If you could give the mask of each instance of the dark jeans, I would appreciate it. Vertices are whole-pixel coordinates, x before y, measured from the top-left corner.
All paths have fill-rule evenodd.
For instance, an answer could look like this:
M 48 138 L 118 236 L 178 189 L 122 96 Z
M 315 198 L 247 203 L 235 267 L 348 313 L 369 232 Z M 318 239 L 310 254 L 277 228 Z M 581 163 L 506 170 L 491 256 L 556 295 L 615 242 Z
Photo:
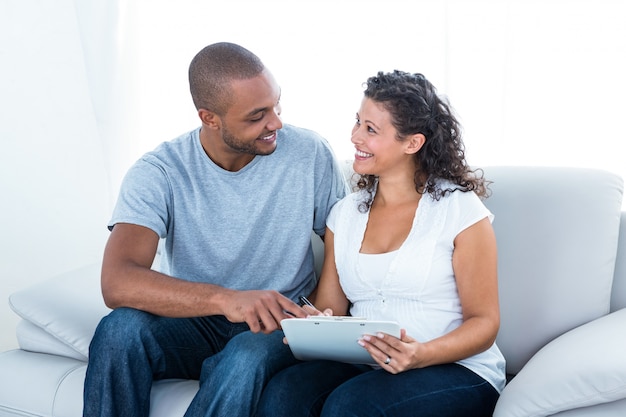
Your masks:
M 383 370 L 361 365 L 353 365 L 329 361 L 312 361 L 298 364 L 280 372 L 271 380 L 264 391 L 259 405 L 257 417 L 311 417 L 315 416 L 332 417 L 412 417 L 486 417 L 491 416 L 499 395 L 492 385 L 468 369 L 458 364 L 447 364 L 412 370 L 394 375 Z
M 232 324 L 222 316 L 182 319 L 164 318 L 134 309 L 122 308 L 115 310 L 101 321 L 91 342 L 89 361 L 85 383 L 83 416 L 87 417 L 108 416 L 148 417 L 149 413 L 152 380 L 172 378 L 200 379 L 200 389 L 186 413 L 186 417 L 209 416 L 235 416 L 248 417 L 254 415 L 263 387 L 274 374 L 296 362 L 288 347 L 282 344 L 283 333 L 278 331 L 268 335 L 251 333 L 245 323 Z

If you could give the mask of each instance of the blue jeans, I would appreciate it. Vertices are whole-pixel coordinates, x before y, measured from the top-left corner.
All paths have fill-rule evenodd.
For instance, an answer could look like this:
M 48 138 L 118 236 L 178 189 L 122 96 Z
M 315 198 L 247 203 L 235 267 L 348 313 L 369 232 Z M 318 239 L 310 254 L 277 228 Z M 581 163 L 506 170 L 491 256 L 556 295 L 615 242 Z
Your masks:
M 89 361 L 85 382 L 83 415 L 87 417 L 108 416 L 148 417 L 150 407 L 150 394 L 153 380 L 172 378 L 200 379 L 200 387 L 185 416 L 189 417 L 208 416 L 234 416 L 249 417 L 254 415 L 263 387 L 274 374 L 296 362 L 288 347 L 282 344 L 283 332 L 277 331 L 269 335 L 251 333 L 245 323 L 232 323 L 222 316 L 217 316 L 183 319 L 164 318 L 141 311 L 127 308 L 121 308 L 113 311 L 101 321 L 91 342 Z
M 491 416 L 499 395 L 496 389 L 482 378 L 463 366 L 456 364 L 447 364 L 412 370 L 393 375 L 382 369 L 374 369 L 368 366 L 326 361 L 311 361 L 301 363 L 281 371 L 268 384 L 260 400 L 257 417 L 311 417 L 315 416 L 330 417 L 407 417 L 411 416 L 428 417 L 486 417 Z

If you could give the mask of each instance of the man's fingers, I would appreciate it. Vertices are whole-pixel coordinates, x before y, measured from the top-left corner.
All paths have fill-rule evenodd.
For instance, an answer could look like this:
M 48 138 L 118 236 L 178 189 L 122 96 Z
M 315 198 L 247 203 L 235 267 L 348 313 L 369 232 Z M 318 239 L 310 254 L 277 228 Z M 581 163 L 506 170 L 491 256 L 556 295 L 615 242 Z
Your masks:
M 280 328 L 280 323 L 283 319 L 295 317 L 302 318 L 306 317 L 310 314 L 297 304 L 276 291 L 249 291 L 240 293 L 239 306 L 233 311 L 238 311 L 242 321 L 246 322 L 252 332 L 257 332 L 270 333 Z

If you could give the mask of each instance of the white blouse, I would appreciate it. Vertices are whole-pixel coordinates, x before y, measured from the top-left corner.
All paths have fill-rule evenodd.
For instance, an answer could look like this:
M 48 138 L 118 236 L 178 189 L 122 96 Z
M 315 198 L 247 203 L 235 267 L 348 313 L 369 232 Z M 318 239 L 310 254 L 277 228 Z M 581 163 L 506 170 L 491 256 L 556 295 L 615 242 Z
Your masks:
M 390 253 L 385 257 L 363 255 L 359 253 L 370 212 L 360 213 L 357 206 L 363 199 L 363 192 L 351 193 L 334 206 L 327 220 L 327 225 L 334 234 L 335 261 L 342 289 L 352 304 L 350 312 L 353 316 L 366 317 L 370 319 L 396 320 L 409 335 L 422 343 L 441 336 L 460 326 L 462 322 L 462 312 L 452 265 L 452 255 L 455 237 L 462 231 L 486 217 L 493 221 L 493 215 L 473 192 L 455 191 L 436 201 L 427 194 L 423 195 L 418 206 L 409 235 L 398 250 Z M 499 392 L 503 389 L 505 382 L 505 364 L 503 356 L 495 344 L 485 352 L 458 362 L 488 380 Z M 381 268 L 372 265 L 377 259 L 383 259 Z M 372 276 L 371 271 L 378 271 Z

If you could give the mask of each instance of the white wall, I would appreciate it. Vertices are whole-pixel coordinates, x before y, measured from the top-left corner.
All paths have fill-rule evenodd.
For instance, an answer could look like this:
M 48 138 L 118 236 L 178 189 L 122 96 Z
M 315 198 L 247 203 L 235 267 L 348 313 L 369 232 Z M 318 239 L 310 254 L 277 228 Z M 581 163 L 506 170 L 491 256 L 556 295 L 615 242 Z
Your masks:
M 223 40 L 238 42 L 257 53 L 273 71 L 282 87 L 284 121 L 315 129 L 328 138 L 341 159 L 353 156 L 349 134 L 360 99 L 362 82 L 376 71 L 398 69 L 423 73 L 450 97 L 464 124 L 468 156 L 471 164 L 569 165 L 605 168 L 626 176 L 624 157 L 615 149 L 626 139 L 621 124 L 626 108 L 626 24 L 626 0 L 412 0 L 283 0 L 214 2 L 202 0 L 0 0 L 0 194 L 4 233 L 0 246 L 0 351 L 16 346 L 13 329 L 17 320 L 5 302 L 11 292 L 56 274 L 100 259 L 107 234 L 105 227 L 123 174 L 135 159 L 158 144 L 198 125 L 188 91 L 187 66 L 194 54 L 206 44 Z
M 0 6 L 0 183 L 2 234 L 0 241 L 0 351 L 16 346 L 14 329 L 18 319 L 9 309 L 7 299 L 10 293 L 56 274 L 96 261 L 100 258 L 106 233 L 105 225 L 111 209 L 111 192 L 105 158 L 107 147 L 98 128 L 97 113 L 85 66 L 82 39 L 73 1 L 3 1 Z

